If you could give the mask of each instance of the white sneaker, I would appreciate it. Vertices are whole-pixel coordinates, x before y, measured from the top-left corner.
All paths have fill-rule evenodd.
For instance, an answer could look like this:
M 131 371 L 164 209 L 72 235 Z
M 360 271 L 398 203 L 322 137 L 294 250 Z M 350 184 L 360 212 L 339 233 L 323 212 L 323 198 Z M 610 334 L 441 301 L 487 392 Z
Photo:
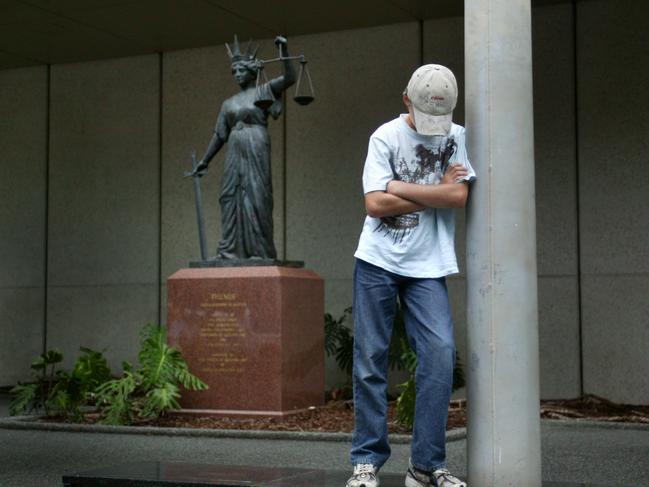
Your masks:
M 409 460 L 409 466 L 406 474 L 405 483 L 405 487 L 436 487 L 436 485 L 431 483 L 431 477 L 430 472 L 426 472 L 415 468 Z
M 451 475 L 448 470 L 444 468 L 434 471 L 432 475 L 428 472 L 420 470 L 414 467 L 410 461 L 405 480 L 405 487 L 467 487 L 466 483 Z
M 436 482 L 437 487 L 467 487 L 467 483 L 451 475 L 447 469 L 443 468 L 434 471 L 432 477 Z
M 377 476 L 378 470 L 373 464 L 357 464 L 354 468 L 353 474 L 347 482 L 345 487 L 379 487 L 379 480 Z

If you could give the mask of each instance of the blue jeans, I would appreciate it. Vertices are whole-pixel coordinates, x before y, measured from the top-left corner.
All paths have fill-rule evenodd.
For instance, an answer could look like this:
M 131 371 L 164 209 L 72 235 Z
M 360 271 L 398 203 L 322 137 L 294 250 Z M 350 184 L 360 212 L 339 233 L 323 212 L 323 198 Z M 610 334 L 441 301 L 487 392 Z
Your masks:
M 416 399 L 411 458 L 413 465 L 422 470 L 430 471 L 446 466 L 445 431 L 452 385 L 455 350 L 452 322 L 445 279 L 414 278 L 402 276 L 357 259 L 354 274 L 353 316 L 354 320 L 354 350 L 353 379 L 355 414 L 355 426 L 350 457 L 352 464 L 369 463 L 381 468 L 390 455 L 386 424 L 388 353 L 396 307 L 397 295 L 401 304 L 409 343 L 417 355 L 418 363 L 415 375 Z

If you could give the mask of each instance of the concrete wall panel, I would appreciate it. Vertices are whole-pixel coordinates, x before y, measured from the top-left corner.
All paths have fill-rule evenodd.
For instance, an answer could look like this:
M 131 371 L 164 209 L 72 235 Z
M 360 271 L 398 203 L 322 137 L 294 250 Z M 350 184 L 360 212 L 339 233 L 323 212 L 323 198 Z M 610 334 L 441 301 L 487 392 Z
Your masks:
M 200 260 L 200 251 L 195 210 L 193 181 L 183 177 L 183 173 L 191 168 L 191 151 L 196 149 L 197 157 L 201 158 L 209 143 L 222 102 L 240 90 L 232 77 L 230 61 L 223 46 L 172 52 L 163 55 L 163 133 L 162 152 L 163 156 L 162 199 L 162 279 L 164 280 L 179 269 L 188 266 L 189 261 Z M 201 180 L 208 255 L 214 257 L 221 235 L 219 198 L 224 156 L 227 150 L 227 143 L 211 162 L 208 175 Z M 278 257 L 283 257 L 283 165 L 283 115 L 277 120 L 269 119 L 269 133 L 271 137 L 271 153 L 274 199 L 274 234 Z M 277 56 L 272 40 L 259 40 L 260 48 L 258 54 L 262 59 Z M 277 76 L 280 72 L 278 64 L 268 67 L 268 77 Z M 294 51 L 293 46 L 289 44 L 289 50 Z
M 541 371 L 541 398 L 562 398 L 579 396 L 581 390 L 580 367 L 579 306 L 577 267 L 578 258 L 575 117 L 573 18 L 571 5 L 564 4 L 537 8 L 533 12 L 533 50 L 535 149 L 535 185 L 536 197 L 539 318 L 540 367 Z
M 42 67 L 0 71 L 0 126 L 0 192 L 3 196 L 0 208 L 0 225 L 2 232 L 0 243 L 0 286 L 43 286 L 45 221 L 46 207 L 45 194 L 46 182 L 47 108 L 47 69 Z
M 649 404 L 649 364 L 647 358 L 649 347 L 649 276 L 645 275 L 634 276 L 587 276 L 582 279 L 584 319 L 583 345 L 584 349 L 584 386 L 585 392 L 602 396 L 614 401 L 632 404 Z
M 43 320 L 44 296 L 42 287 L 13 287 L 11 288 L 0 288 L 0 310 L 1 336 L 0 345 L 1 349 L 0 358 L 0 386 L 14 385 L 19 381 L 28 381 L 32 378 L 30 364 L 43 350 Z
M 28 380 L 30 376 L 29 366 L 34 357 L 42 351 L 43 336 L 46 199 L 47 95 L 47 67 L 38 67 L 0 71 L 0 193 L 2 200 L 0 206 L 0 226 L 2 233 L 0 240 L 0 297 L 0 385 L 10 385 L 19 380 Z
M 133 323 L 142 324 L 157 319 L 159 243 L 159 57 L 155 55 L 97 62 L 53 66 L 51 72 L 51 107 L 48 278 L 48 347 L 59 347 L 67 352 L 66 363 L 71 363 L 79 346 L 111 345 L 112 349 L 123 352 L 116 360 L 136 360 Z M 134 286 L 143 288 L 138 292 L 132 291 Z
M 533 61 L 535 145 L 538 273 L 542 276 L 553 275 L 577 275 L 577 215 L 575 113 L 573 18 L 571 5 L 564 4 L 533 9 Z
M 649 5 L 644 2 L 623 0 L 618 2 L 596 1 L 578 3 L 578 103 L 581 233 L 584 370 L 585 391 L 619 401 L 633 403 L 649 403 L 649 362 L 646 358 L 649 341 L 649 316 L 646 299 L 649 294 L 649 208 L 646 203 L 646 189 L 649 185 L 649 167 L 646 162 L 649 149 L 649 99 L 646 95 L 649 66 L 649 32 L 645 26 L 649 13 Z
M 195 149 L 198 159 L 202 156 L 211 136 L 221 102 L 230 93 L 234 93 L 236 87 L 231 81 L 230 69 L 227 57 L 219 46 L 205 49 L 172 52 L 163 54 L 162 156 L 162 280 L 166 282 L 166 278 L 180 268 L 187 267 L 190 260 L 200 260 L 200 251 L 194 202 L 194 192 L 192 180 L 183 178 L 184 172 L 191 169 L 191 151 Z M 220 214 L 218 210 L 218 191 L 220 183 L 223 155 L 223 151 L 212 161 L 208 176 L 201 179 L 204 217 L 206 228 L 209 255 L 214 255 L 217 243 L 217 234 L 220 227 Z
M 584 273 L 626 273 L 649 272 L 649 207 L 646 203 L 646 189 L 649 185 L 649 166 L 646 161 L 649 148 L 649 98 L 646 91 L 649 80 L 649 32 L 646 27 L 646 20 L 649 16 L 649 3 L 628 0 L 614 2 L 600 1 L 578 3 L 578 64 L 580 180 L 581 209 L 582 269 Z
M 48 299 L 48 344 L 61 350 L 64 355 L 64 367 L 70 367 L 78 356 L 80 346 L 103 351 L 113 372 L 120 373 L 122 361 L 127 360 L 136 365 L 140 341 L 139 332 L 148 322 L 155 323 L 157 316 L 157 286 L 150 284 L 122 284 L 103 286 L 75 286 L 50 288 Z
M 541 397 L 545 399 L 562 398 L 571 398 L 579 396 L 581 391 L 580 378 L 580 340 L 578 322 L 578 284 L 576 275 L 563 277 L 540 277 L 538 282 L 539 304 L 539 336 L 540 358 L 540 375 Z
M 72 285 L 110 283 L 154 282 L 157 274 L 159 151 L 159 77 L 158 55 L 98 62 L 52 66 L 51 82 L 50 195 L 49 285 Z

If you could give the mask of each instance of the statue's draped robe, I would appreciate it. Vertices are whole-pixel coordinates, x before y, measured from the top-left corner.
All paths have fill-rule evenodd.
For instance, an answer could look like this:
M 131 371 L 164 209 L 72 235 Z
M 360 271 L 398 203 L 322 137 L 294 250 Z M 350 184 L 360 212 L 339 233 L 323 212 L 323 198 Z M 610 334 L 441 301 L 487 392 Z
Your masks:
M 220 110 L 215 129 L 219 137 L 227 143 L 220 199 L 222 222 L 222 239 L 218 246 L 217 253 L 220 258 L 254 258 L 273 259 L 277 257 L 273 239 L 273 202 L 270 157 L 270 139 L 267 129 L 268 111 L 254 106 L 255 89 L 248 89 L 240 92 L 225 101 Z

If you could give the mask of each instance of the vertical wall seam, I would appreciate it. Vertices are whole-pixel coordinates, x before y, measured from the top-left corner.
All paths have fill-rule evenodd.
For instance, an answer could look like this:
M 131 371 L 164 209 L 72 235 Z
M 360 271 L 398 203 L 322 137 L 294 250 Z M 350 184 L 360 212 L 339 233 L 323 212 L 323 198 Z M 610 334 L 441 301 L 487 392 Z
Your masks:
M 162 245 L 162 201 L 163 193 L 162 188 L 163 180 L 162 176 L 163 168 L 163 53 L 159 51 L 159 83 L 158 87 L 159 91 L 158 98 L 159 105 L 158 122 L 159 151 L 158 158 L 158 231 L 157 239 L 158 241 L 157 254 L 157 304 L 156 321 L 159 326 L 163 326 L 161 321 L 162 317 L 162 312 L 161 308 L 162 304 Z
M 419 18 L 419 64 L 420 66 L 424 64 L 424 22 L 423 18 Z
M 288 224 L 287 219 L 287 122 L 288 114 L 287 110 L 288 106 L 286 94 L 282 99 L 284 116 L 282 118 L 282 179 L 281 177 L 282 185 L 282 252 L 283 260 L 287 261 L 287 228 Z
M 48 301 L 49 295 L 48 291 L 49 283 L 49 268 L 48 264 L 49 254 L 49 226 L 50 172 L 50 155 L 51 99 L 51 65 L 47 63 L 46 72 L 46 97 L 45 101 L 46 105 L 45 122 L 45 168 L 44 221 L 44 233 L 43 278 L 43 319 L 42 328 L 43 332 L 42 343 L 43 354 L 47 351 L 48 341 Z
M 577 0 L 572 0 L 573 26 L 573 73 L 574 123 L 575 159 L 576 228 L 577 279 L 577 305 L 579 352 L 579 372 L 580 396 L 584 396 L 584 375 L 583 330 L 582 295 L 581 243 L 580 200 L 580 177 L 579 122 L 578 83 L 578 32 L 577 34 L 578 22 L 577 16 L 578 12 Z

